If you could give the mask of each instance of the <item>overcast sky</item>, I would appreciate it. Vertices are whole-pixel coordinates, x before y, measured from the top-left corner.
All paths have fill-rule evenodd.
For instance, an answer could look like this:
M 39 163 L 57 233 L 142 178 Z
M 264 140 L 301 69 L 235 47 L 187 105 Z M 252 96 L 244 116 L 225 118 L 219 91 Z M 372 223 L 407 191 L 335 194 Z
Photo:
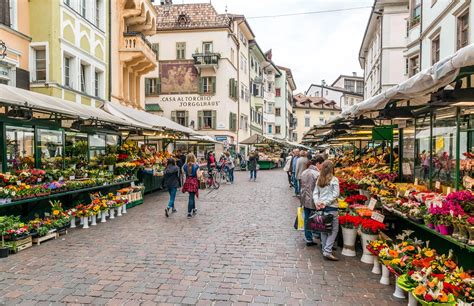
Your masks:
M 285 17 L 254 19 L 249 17 L 338 9 L 371 6 L 374 0 L 211 0 L 218 13 L 224 13 L 227 5 L 228 13 L 242 14 L 246 16 L 261 48 L 265 51 L 271 48 L 273 49 L 273 61 L 278 65 L 291 68 L 296 81 L 297 92 L 305 92 L 311 83 L 320 84 L 323 79 L 330 84 L 341 74 L 362 73 L 358 60 L 358 53 L 370 12 L 370 8 L 347 11 Z M 173 4 L 209 2 L 205 0 L 173 0 Z

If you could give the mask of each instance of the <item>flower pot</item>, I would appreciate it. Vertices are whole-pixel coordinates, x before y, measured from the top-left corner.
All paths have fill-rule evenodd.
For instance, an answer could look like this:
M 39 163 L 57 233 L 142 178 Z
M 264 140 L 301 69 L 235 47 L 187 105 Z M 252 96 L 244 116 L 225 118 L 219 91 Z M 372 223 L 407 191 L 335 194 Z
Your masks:
M 121 217 L 122 215 L 122 206 L 118 206 L 117 208 L 116 206 L 117 212 L 117 217 Z
M 96 215 L 92 215 L 91 220 L 91 226 L 93 226 L 97 225 L 96 220 Z
M 122 213 L 125 214 L 127 213 L 126 206 L 128 205 L 124 204 L 122 206 Z
M 84 217 L 80 217 L 80 225 L 83 225 L 84 223 Z
M 418 304 L 418 302 L 412 293 L 413 292 L 408 292 L 408 306 L 417 306 Z
M 469 246 L 474 246 L 474 226 L 470 226 L 468 227 L 467 228 L 469 233 L 469 237 L 468 242 L 467 242 Z
M 370 241 L 376 240 L 378 237 L 378 235 L 371 234 L 367 234 L 362 232 L 361 235 L 363 254 L 361 258 L 361 261 L 368 264 L 373 264 L 375 256 L 367 249 L 367 245 L 368 245 Z
M 439 231 L 439 225 L 437 224 L 434 225 L 434 231 L 435 229 L 438 233 Z
M 440 234 L 445 235 L 450 235 L 452 231 L 452 228 L 449 226 L 442 224 L 438 226 Z
M 75 216 L 71 216 L 71 221 L 70 228 L 76 228 L 76 218 Z
M 400 288 L 397 283 L 398 277 L 397 275 L 395 278 L 395 290 L 393 294 L 396 298 L 404 299 L 406 298 L 405 291 Z
M 101 213 L 101 221 L 99 222 L 104 223 L 106 222 L 106 212 L 105 211 Z
M 89 228 L 88 217 L 84 217 L 82 218 L 83 222 L 83 227 L 84 229 L 88 229 Z
M 5 258 L 9 256 L 9 254 L 10 248 L 6 246 L 4 247 L 0 247 L 0 258 Z
M 354 229 L 342 227 L 343 241 L 343 249 L 341 254 L 345 256 L 349 256 L 351 257 L 356 256 L 355 247 L 355 243 L 357 235 L 357 228 L 352 228 Z
M 380 280 L 380 284 L 386 285 L 390 285 L 390 272 L 388 268 L 384 265 L 382 265 L 382 274 Z
M 115 215 L 115 210 L 116 209 L 112 208 L 110 209 L 109 210 L 109 218 L 111 219 L 115 219 L 114 213 Z
M 376 258 L 374 258 L 374 263 L 373 268 L 371 272 L 374 274 L 378 274 L 377 275 L 381 274 L 381 265 L 378 259 Z

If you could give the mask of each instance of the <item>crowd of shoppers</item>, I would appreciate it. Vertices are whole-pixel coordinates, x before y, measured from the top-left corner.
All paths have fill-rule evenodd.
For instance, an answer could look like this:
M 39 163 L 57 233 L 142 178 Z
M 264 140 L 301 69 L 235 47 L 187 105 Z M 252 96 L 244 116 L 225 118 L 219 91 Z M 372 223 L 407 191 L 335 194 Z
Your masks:
M 326 159 L 324 155 L 318 155 L 308 159 L 308 152 L 294 149 L 286 159 L 286 163 L 284 169 L 288 175 L 290 187 L 295 188 L 295 196 L 299 197 L 300 201 L 300 205 L 304 208 L 304 235 L 307 247 L 318 245 L 314 240 L 320 238 L 321 248 L 324 258 L 334 261 L 339 259 L 333 255 L 333 248 L 338 232 L 338 204 L 337 199 L 340 193 L 338 180 L 334 175 L 334 164 L 330 161 Z M 333 215 L 332 228 L 331 232 L 327 232 L 315 233 L 309 229 L 307 225 L 317 211 L 329 215 Z

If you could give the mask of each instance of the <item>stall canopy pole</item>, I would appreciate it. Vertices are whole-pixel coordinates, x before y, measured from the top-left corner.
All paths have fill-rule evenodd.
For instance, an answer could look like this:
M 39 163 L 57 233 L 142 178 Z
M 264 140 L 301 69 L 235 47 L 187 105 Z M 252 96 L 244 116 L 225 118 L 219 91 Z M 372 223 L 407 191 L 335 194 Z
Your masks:
M 430 160 L 429 163 L 429 189 L 432 190 L 433 182 L 433 112 L 431 109 L 430 114 L 430 127 L 429 146 L 430 153 L 429 156 Z
M 460 119 L 460 109 L 461 108 L 457 107 L 456 114 L 456 153 L 455 151 L 456 157 L 455 155 L 456 160 L 455 179 L 455 187 L 454 185 L 455 190 L 459 190 L 460 174 L 460 132 L 461 134 L 460 127 L 461 124 Z
M 399 136 L 398 155 L 399 160 L 398 163 L 398 181 L 401 182 L 402 182 L 403 171 L 402 167 L 404 142 L 404 130 L 403 128 L 399 128 Z
M 389 158 L 390 164 L 390 172 L 393 172 L 393 137 L 390 141 L 390 151 L 389 155 L 390 154 Z

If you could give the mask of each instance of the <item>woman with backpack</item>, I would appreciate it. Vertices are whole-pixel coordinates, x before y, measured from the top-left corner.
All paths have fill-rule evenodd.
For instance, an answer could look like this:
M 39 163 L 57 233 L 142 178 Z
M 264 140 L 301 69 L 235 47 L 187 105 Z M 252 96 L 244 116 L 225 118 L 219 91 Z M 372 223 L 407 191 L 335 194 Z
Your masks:
M 316 182 L 316 185 L 313 194 L 313 198 L 316 210 L 321 211 L 321 209 L 325 215 L 329 214 L 333 216 L 332 227 L 332 231 L 328 233 L 326 232 L 321 232 L 321 244 L 324 258 L 333 261 L 338 261 L 339 259 L 332 254 L 333 250 L 333 246 L 337 236 L 339 227 L 338 216 L 338 203 L 337 199 L 339 196 L 340 192 L 338 179 L 334 175 L 334 164 L 329 160 L 327 160 L 322 163 L 320 170 L 320 174 Z
M 188 211 L 187 218 L 189 219 L 196 215 L 197 211 L 195 202 L 195 198 L 198 197 L 199 186 L 199 182 L 198 177 L 199 166 L 196 162 L 196 156 L 192 153 L 188 153 L 186 163 L 183 167 L 183 173 L 186 178 L 183 187 L 182 192 L 189 192 L 188 207 Z
M 167 165 L 164 171 L 164 185 L 167 189 L 170 195 L 170 197 L 168 205 L 165 209 L 165 213 L 166 217 L 169 217 L 170 212 L 174 213 L 178 211 L 174 208 L 174 204 L 177 190 L 180 184 L 179 179 L 180 181 L 180 174 L 179 168 L 176 164 L 175 160 L 172 158 L 167 159 Z

